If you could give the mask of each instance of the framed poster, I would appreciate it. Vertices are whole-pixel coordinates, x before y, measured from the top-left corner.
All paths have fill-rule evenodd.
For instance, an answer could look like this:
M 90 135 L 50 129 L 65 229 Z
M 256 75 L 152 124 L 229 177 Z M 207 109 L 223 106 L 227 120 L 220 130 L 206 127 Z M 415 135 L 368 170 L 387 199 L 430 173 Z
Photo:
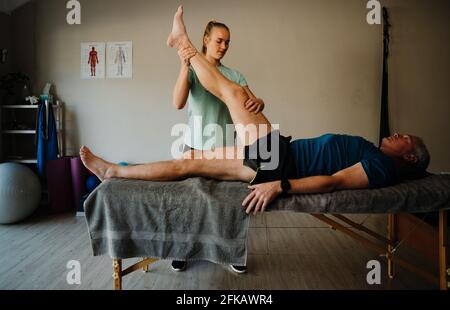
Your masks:
M 105 78 L 105 43 L 99 42 L 92 42 L 88 43 L 81 43 L 81 79 L 98 79 Z
M 107 78 L 132 78 L 133 53 L 132 52 L 132 42 L 107 42 Z

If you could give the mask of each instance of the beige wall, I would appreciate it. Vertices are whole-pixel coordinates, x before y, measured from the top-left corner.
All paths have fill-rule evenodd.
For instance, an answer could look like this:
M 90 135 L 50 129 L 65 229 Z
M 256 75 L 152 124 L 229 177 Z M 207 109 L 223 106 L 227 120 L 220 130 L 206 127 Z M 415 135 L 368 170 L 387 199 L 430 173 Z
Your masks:
M 31 2 L 12 13 L 12 27 L 11 31 L 12 35 L 12 51 L 13 55 L 12 69 L 13 71 L 22 72 L 26 74 L 30 77 L 31 81 L 35 81 L 36 79 L 35 71 L 37 66 L 35 57 L 36 51 L 36 47 L 35 36 L 39 28 L 39 24 L 36 24 L 35 17 L 36 17 L 35 10 L 35 2 Z
M 199 46 L 204 25 L 211 19 L 226 22 L 232 30 L 232 46 L 223 63 L 242 72 L 246 77 L 252 90 L 267 103 L 266 114 L 273 123 L 280 123 L 282 132 L 295 137 L 309 137 L 331 132 L 361 135 L 376 143 L 378 139 L 381 66 L 382 62 L 381 26 L 367 25 L 365 2 L 360 0 L 290 0 L 279 1 L 265 0 L 233 0 L 227 1 L 194 0 L 185 2 L 185 19 L 191 38 Z M 89 145 L 96 152 L 110 160 L 138 162 L 170 158 L 170 145 L 176 138 L 169 136 L 173 124 L 187 121 L 186 110 L 176 111 L 171 105 L 171 93 L 179 68 L 179 61 L 175 51 L 164 46 L 173 15 L 179 1 L 115 0 L 82 1 L 82 25 L 70 26 L 65 22 L 66 11 L 64 1 L 54 0 L 37 1 L 35 31 L 36 45 L 34 49 L 36 86 L 41 89 L 47 80 L 55 83 L 57 96 L 66 103 L 67 143 L 72 153 L 82 144 Z M 449 25 L 448 1 L 400 1 L 387 1 L 388 7 L 392 5 L 393 32 L 390 91 L 392 129 L 410 132 L 424 137 L 432 153 L 432 171 L 450 170 L 449 126 L 446 122 L 449 114 L 449 50 L 448 33 Z M 80 42 L 133 41 L 134 75 L 132 80 L 80 80 Z
M 391 128 L 403 132 L 409 131 L 414 134 L 422 136 L 427 144 L 431 155 L 431 171 L 450 171 L 450 59 L 450 0 L 434 0 L 428 1 L 414 0 L 410 1 L 398 0 L 385 1 L 390 10 L 392 29 L 392 43 L 391 47 L 392 55 L 390 62 L 390 91 L 389 96 L 391 115 Z
M 11 42 L 12 35 L 11 30 L 11 16 L 8 15 L 0 12 L 0 49 L 6 48 L 8 51 L 8 59 L 7 63 L 3 64 L 0 64 L 0 77 L 4 75 L 9 72 L 10 72 L 11 66 L 12 53 L 11 50 L 12 43 Z
M 11 17 L 8 15 L 0 12 L 0 49 L 6 48 L 8 51 L 8 61 L 4 64 L 0 64 L 0 77 L 10 72 L 11 68 L 12 57 L 11 48 L 12 44 L 11 43 Z M 0 133 L 0 160 L 3 152 L 2 149 L 2 136 Z M 0 108 L 0 127 L 1 129 L 2 112 Z M 0 105 L 2 98 L 4 92 L 0 91 Z

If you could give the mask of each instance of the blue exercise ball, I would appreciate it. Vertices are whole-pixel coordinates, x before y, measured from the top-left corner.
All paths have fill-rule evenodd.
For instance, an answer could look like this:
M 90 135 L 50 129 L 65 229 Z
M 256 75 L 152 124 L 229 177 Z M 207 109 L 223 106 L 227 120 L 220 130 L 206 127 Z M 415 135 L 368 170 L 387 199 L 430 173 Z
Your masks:
M 32 214 L 39 205 L 41 197 L 41 184 L 36 174 L 31 169 L 24 165 L 13 163 L 4 163 L 0 165 L 0 224 L 11 224 L 22 220 Z
M 130 165 L 126 162 L 119 162 L 118 165 L 121 166 L 127 166 Z
M 89 191 L 87 192 L 92 192 L 101 182 L 95 175 L 92 175 L 88 177 L 86 181 L 86 189 Z

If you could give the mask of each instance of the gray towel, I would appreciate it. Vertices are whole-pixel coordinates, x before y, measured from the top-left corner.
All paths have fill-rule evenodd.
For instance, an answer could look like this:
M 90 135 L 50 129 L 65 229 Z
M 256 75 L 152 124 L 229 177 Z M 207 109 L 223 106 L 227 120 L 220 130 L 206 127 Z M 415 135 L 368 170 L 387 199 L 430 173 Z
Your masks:
M 192 178 L 183 181 L 175 182 L 154 182 L 134 180 L 116 179 L 105 181 L 92 193 L 85 202 L 84 207 L 94 255 L 108 254 L 114 258 L 145 257 L 182 260 L 207 260 L 215 263 L 239 265 L 246 265 L 246 247 L 249 219 L 240 203 L 248 192 L 246 183 L 237 182 L 219 182 L 202 178 Z

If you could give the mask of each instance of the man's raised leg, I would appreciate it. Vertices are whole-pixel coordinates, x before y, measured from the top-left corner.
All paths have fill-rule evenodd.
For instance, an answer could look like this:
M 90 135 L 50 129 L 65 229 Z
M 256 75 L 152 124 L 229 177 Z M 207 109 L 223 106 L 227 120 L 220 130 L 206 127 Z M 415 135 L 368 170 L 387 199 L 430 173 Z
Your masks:
M 240 127 L 236 126 L 237 133 L 242 143 L 246 145 L 252 143 L 257 139 L 265 135 L 272 130 L 271 124 L 262 113 L 255 114 L 248 111 L 244 105 L 248 98 L 246 91 L 239 85 L 225 78 L 216 67 L 209 63 L 203 55 L 198 53 L 189 60 L 194 69 L 202 85 L 209 91 L 224 102 L 227 106 L 230 112 L 232 118 L 235 125 L 241 125 Z M 187 48 L 196 49 L 190 41 L 187 34 L 183 19 L 183 10 L 181 5 L 174 16 L 172 31 L 168 38 L 167 42 L 168 46 L 180 49 Z M 256 125 L 256 133 L 253 133 L 248 136 L 248 125 Z M 263 130 L 259 130 L 260 126 L 264 126 Z

